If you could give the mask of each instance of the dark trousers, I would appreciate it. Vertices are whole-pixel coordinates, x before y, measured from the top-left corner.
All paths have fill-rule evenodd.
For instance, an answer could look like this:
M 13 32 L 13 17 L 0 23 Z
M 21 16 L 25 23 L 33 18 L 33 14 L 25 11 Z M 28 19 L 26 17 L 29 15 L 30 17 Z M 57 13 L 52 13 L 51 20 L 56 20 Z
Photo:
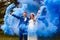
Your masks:
M 27 34 L 23 35 L 24 31 L 22 30 L 20 30 L 19 34 L 20 34 L 19 36 L 19 40 L 24 40 L 22 39 L 27 40 Z

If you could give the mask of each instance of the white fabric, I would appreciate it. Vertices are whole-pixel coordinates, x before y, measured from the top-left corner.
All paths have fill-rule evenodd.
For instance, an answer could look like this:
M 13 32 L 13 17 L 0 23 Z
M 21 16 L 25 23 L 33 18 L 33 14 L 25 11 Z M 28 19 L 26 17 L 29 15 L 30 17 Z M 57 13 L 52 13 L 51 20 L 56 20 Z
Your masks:
M 35 23 L 33 19 L 32 19 L 30 20 L 29 21 L 28 30 L 35 35 L 31 36 L 28 31 L 28 40 L 37 40 L 37 37 L 34 30 L 36 29 L 34 28 L 35 26 L 34 27 Z

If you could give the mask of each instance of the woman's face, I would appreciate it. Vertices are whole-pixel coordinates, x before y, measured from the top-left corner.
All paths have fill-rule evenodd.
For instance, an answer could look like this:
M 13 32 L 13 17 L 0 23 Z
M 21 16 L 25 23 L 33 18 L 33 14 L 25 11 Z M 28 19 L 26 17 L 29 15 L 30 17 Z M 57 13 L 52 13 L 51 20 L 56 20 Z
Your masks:
M 34 19 L 34 14 L 31 14 L 30 17 L 30 19 Z

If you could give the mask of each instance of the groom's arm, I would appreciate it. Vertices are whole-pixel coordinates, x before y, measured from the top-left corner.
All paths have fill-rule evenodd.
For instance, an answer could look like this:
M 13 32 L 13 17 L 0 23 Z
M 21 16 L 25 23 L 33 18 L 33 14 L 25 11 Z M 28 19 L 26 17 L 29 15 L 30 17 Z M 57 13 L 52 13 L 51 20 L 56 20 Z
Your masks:
M 11 15 L 18 19 L 20 19 L 22 18 L 13 14 Z

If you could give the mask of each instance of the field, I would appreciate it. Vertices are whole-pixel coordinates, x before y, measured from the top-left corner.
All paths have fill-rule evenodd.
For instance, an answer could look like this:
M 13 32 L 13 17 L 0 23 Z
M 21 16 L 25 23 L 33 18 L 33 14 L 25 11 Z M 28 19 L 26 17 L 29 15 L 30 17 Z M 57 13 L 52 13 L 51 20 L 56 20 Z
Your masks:
M 5 35 L 1 29 L 0 31 L 0 40 L 19 40 L 19 37 L 17 36 L 13 36 Z
M 0 40 L 19 40 L 19 37 L 17 36 L 11 36 L 4 34 L 2 30 L 0 30 Z M 37 40 L 60 40 L 60 37 L 56 36 L 57 37 L 47 38 L 41 38 L 41 37 Z

